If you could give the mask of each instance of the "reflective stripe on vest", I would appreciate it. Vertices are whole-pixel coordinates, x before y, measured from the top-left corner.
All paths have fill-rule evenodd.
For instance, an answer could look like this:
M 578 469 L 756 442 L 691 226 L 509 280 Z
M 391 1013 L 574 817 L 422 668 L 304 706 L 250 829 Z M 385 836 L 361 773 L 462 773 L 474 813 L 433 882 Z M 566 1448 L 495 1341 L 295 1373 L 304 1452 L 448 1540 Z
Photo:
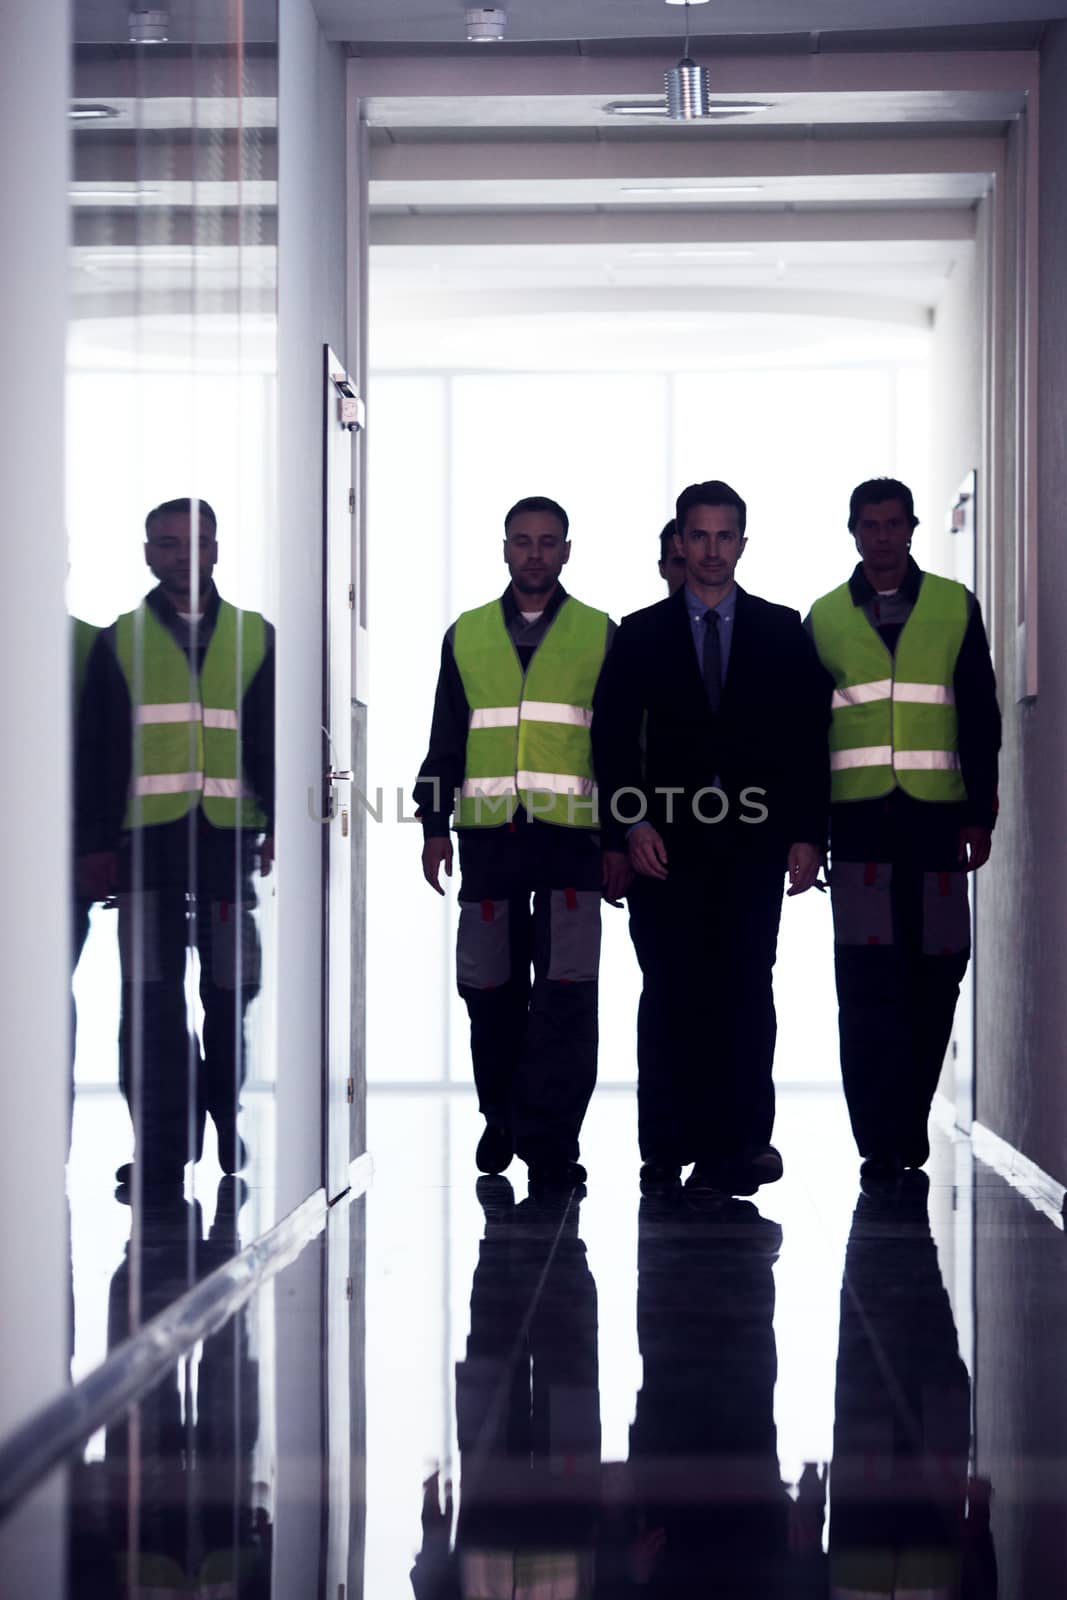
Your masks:
M 593 692 L 604 656 L 608 616 L 568 597 L 560 607 L 532 658 L 525 679 L 498 600 L 461 615 L 455 626 L 454 652 L 470 710 L 465 773 L 455 820 L 458 827 L 499 826 L 511 820 L 519 803 L 535 818 L 570 827 L 596 828 L 597 814 L 590 734 Z
M 834 679 L 830 741 L 831 793 L 834 802 L 878 798 L 898 787 L 914 798 L 941 804 L 966 799 L 957 750 L 958 732 L 952 679 L 968 622 L 968 591 L 958 583 L 926 573 L 922 578 L 916 602 L 891 655 L 861 607 L 855 605 L 847 583 L 815 602 L 811 614 L 813 637 L 821 661 Z
M 215 827 L 262 830 L 266 819 L 241 773 L 240 704 L 265 655 L 266 629 L 262 617 L 221 602 L 200 675 L 199 692 L 185 652 L 147 604 L 119 618 L 115 626 L 115 652 L 129 689 L 134 727 L 131 778 L 124 828 L 131 829 L 176 821 L 198 804 Z

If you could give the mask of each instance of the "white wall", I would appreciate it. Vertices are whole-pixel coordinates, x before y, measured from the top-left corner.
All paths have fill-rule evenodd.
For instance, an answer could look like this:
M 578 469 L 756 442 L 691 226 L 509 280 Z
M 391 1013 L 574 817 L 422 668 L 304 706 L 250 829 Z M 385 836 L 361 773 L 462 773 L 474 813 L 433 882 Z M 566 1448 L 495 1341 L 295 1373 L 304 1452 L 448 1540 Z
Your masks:
M 320 934 L 321 828 L 308 816 L 307 789 L 318 797 L 321 786 L 321 575 L 323 343 L 345 354 L 345 301 L 344 60 L 340 47 L 324 41 L 309 0 L 287 0 L 280 6 L 279 153 L 279 459 L 280 559 L 277 646 L 277 863 L 279 907 L 278 1116 L 278 1214 L 289 1210 L 321 1183 L 321 938 Z
M 62 383 L 66 302 L 68 19 L 62 0 L 41 0 L 32 6 L 5 6 L 0 24 L 0 203 L 9 243 L 0 256 L 0 475 L 4 498 L 5 564 L 0 596 L 0 734 L 8 763 L 0 838 L 6 928 L 0 986 L 4 1033 L 4 1068 L 0 1075 L 0 1124 L 7 1132 L 0 1174 L 0 1214 L 4 1219 L 0 1260 L 6 1310 L 0 1335 L 0 1437 L 56 1393 L 64 1384 L 67 1353 L 67 1226 L 63 1171 L 67 1135 L 69 972 L 69 642 L 63 591 L 65 565 Z M 0 1571 L 12 1593 L 52 1597 L 62 1591 L 62 1554 L 54 1537 L 58 1492 L 54 1483 L 40 1491 L 0 1533 Z M 18 151 L 32 151 L 32 160 L 11 158 Z
M 1006 515 L 999 531 L 998 576 L 1003 617 L 1000 674 L 1005 724 L 996 851 L 980 904 L 980 932 L 990 981 L 978 986 L 978 1025 L 987 1046 L 989 1069 L 978 1076 L 978 1117 L 1060 1182 L 1067 1181 L 1067 1084 L 1061 1063 L 1067 1023 L 1067 916 L 1061 887 L 1067 875 L 1064 778 L 1067 771 L 1067 635 L 1061 609 L 1067 588 L 1067 549 L 1062 530 L 1067 491 L 1067 296 L 1067 26 L 1057 23 L 1049 27 L 1041 51 L 1038 438 L 1039 687 L 1035 703 L 1018 704 L 1014 644 L 1017 527 L 1013 515 Z

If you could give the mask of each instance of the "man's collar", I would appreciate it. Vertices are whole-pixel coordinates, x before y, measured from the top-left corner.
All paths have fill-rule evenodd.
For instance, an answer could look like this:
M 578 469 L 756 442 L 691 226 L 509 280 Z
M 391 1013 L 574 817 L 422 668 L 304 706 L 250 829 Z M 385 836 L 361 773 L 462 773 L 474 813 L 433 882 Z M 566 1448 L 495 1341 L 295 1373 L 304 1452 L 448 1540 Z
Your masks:
M 702 617 L 709 608 L 706 602 L 694 593 L 687 583 L 681 587 L 685 605 L 691 617 L 695 618 Z M 713 609 L 718 613 L 720 619 L 728 622 L 732 619 L 740 589 L 735 582 L 729 591 Z
M 182 620 L 183 616 L 159 584 L 144 597 L 146 602 L 161 618 Z M 204 605 L 199 621 L 214 621 L 221 603 L 221 598 L 213 581 L 208 586 L 203 595 Z
M 849 580 L 849 587 L 853 604 L 861 607 L 873 600 L 877 592 L 869 581 L 860 561 Z M 913 558 L 909 556 L 905 574 L 897 592 L 913 603 L 917 600 L 923 574 Z
M 522 609 L 516 600 L 510 582 L 501 599 L 504 614 L 505 622 L 509 623 L 521 614 Z M 551 620 L 562 605 L 568 595 L 561 582 L 557 584 L 556 589 L 543 610 L 544 620 Z

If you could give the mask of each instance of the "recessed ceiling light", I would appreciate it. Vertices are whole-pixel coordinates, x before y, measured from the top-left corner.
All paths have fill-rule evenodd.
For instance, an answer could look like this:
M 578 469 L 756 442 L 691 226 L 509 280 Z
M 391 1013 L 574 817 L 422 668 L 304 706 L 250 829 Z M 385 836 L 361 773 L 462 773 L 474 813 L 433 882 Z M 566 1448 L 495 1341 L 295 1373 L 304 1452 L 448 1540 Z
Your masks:
M 507 18 L 505 9 L 499 7 L 468 7 L 465 12 L 466 34 L 468 42 L 483 44 L 503 41 Z
M 68 109 L 68 117 L 73 120 L 87 121 L 92 120 L 102 120 L 117 117 L 121 114 L 117 108 L 102 103 L 75 103 Z
M 682 195 L 722 195 L 756 193 L 761 192 L 765 186 L 761 184 L 724 184 L 720 185 L 693 185 L 623 186 L 621 193 L 646 196 L 661 196 L 667 198 Z
M 128 36 L 130 44 L 151 45 L 164 44 L 168 42 L 169 32 L 169 13 L 167 9 L 130 9 L 128 17 Z
M 136 200 L 146 197 L 156 196 L 161 192 L 155 188 L 141 188 L 133 184 L 125 188 L 99 188 L 85 187 L 73 189 L 69 192 L 69 198 L 76 200 L 81 199 L 96 201 L 101 200 Z

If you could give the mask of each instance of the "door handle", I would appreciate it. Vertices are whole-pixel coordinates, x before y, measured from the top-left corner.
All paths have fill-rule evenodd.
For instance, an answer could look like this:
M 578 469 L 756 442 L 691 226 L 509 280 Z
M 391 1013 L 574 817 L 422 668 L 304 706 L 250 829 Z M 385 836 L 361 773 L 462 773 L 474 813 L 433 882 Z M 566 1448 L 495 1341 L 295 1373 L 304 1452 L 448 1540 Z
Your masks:
M 350 770 L 341 770 L 330 768 L 326 771 L 326 781 L 331 784 L 342 782 L 350 782 L 354 781 L 354 772 Z

